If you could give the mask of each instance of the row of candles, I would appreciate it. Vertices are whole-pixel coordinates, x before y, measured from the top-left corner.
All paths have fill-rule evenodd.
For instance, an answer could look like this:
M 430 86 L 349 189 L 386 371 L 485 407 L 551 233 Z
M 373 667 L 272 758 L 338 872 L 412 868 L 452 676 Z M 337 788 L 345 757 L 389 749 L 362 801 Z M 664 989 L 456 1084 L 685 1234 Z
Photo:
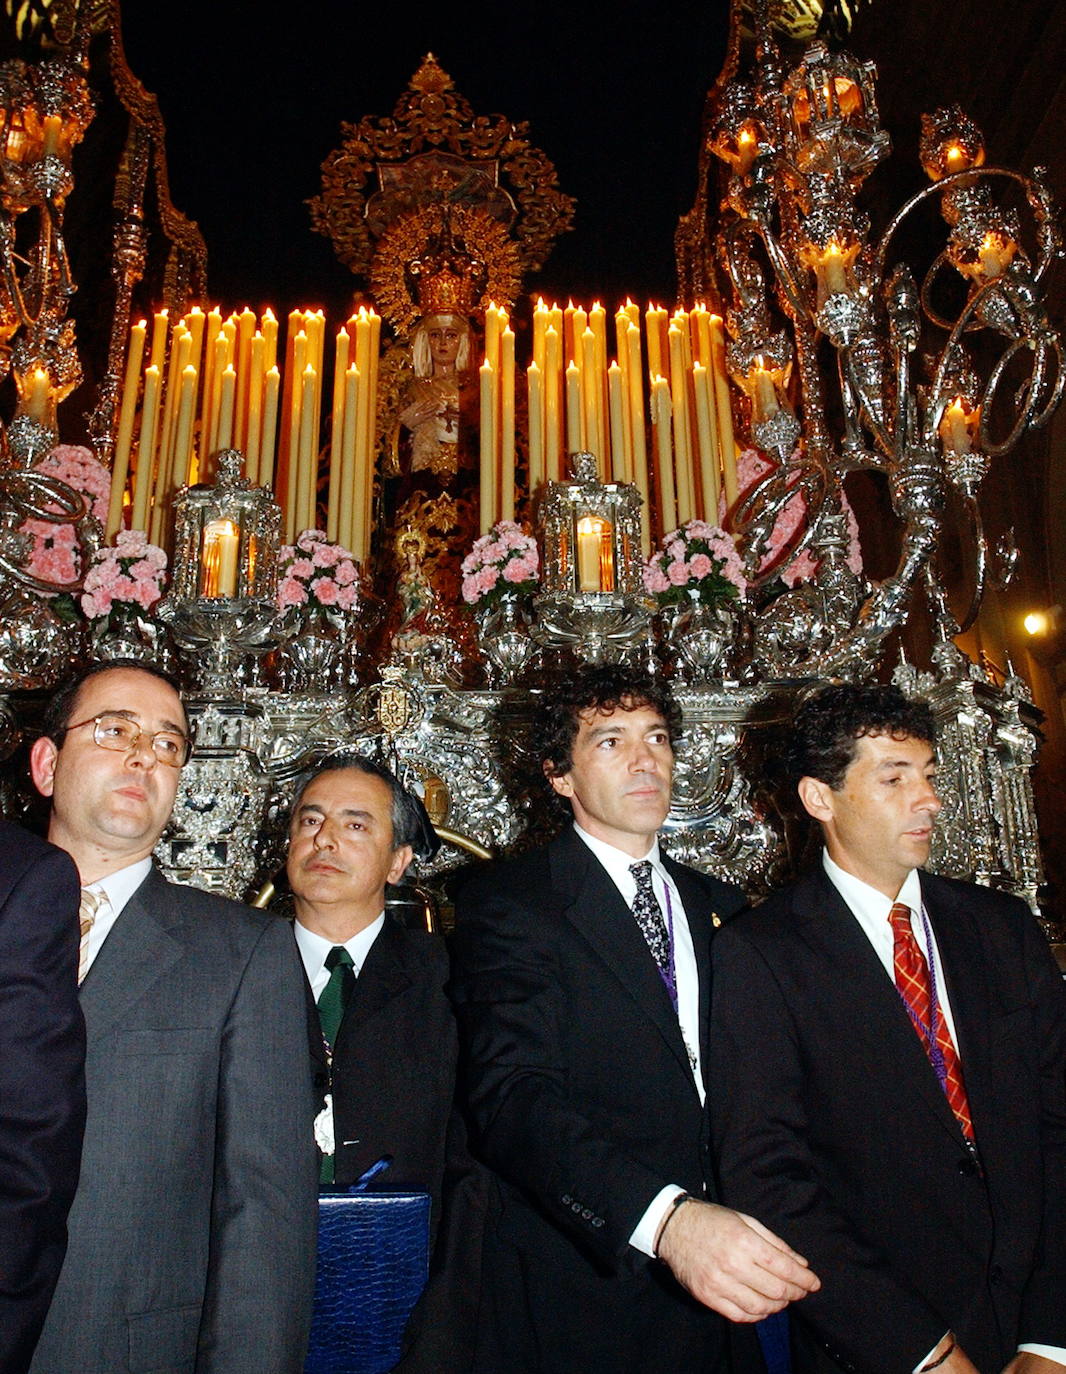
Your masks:
M 172 495 L 183 485 L 212 480 L 214 455 L 230 446 L 243 452 L 245 477 L 277 492 L 286 540 L 316 524 L 326 325 L 321 310 L 291 311 L 281 358 L 278 320 L 268 307 L 259 318 L 249 308 L 228 317 L 196 307 L 172 323 L 165 309 L 131 327 L 115 447 L 108 537 L 126 522 L 161 543 Z M 699 304 L 690 312 L 650 306 L 645 312 L 643 341 L 639 308 L 629 300 L 614 316 L 616 357 L 608 363 L 607 313 L 601 305 L 557 307 L 538 300 L 533 317 L 532 359 L 527 369 L 529 489 L 567 478 L 567 454 L 583 450 L 597 456 L 601 480 L 636 484 L 648 510 L 654 502 L 662 532 L 699 516 L 715 523 L 722 490 L 729 505 L 736 497 L 736 453 L 721 319 Z M 380 318 L 363 306 L 335 335 L 325 524 L 329 536 L 365 560 L 371 545 Z M 490 304 L 486 312 L 480 383 L 480 506 L 482 529 L 516 514 L 515 337 L 507 310 Z M 645 351 L 651 402 L 645 400 Z
M 649 306 L 644 317 L 653 447 L 649 462 L 640 309 L 630 300 L 614 313 L 615 357 L 608 363 L 608 313 L 598 301 L 588 310 L 571 302 L 564 308 L 538 300 L 533 313 L 532 360 L 527 368 L 529 488 L 534 491 L 542 482 L 566 479 L 566 454 L 582 451 L 596 455 L 601 480 L 635 484 L 648 510 L 653 486 L 660 527 L 665 532 L 696 517 L 717 523 L 720 493 L 730 505 L 737 496 L 736 446 L 725 360 L 723 321 L 701 304 L 688 311 Z M 481 368 L 481 525 L 486 531 L 495 519 L 514 519 L 515 389 L 514 333 L 506 310 L 490 304 L 485 320 L 485 359 Z
M 165 309 L 155 313 L 150 328 L 144 319 L 131 327 L 114 451 L 108 537 L 122 525 L 128 508 L 130 528 L 145 529 L 154 543 L 162 540 L 173 494 L 183 485 L 212 480 L 214 456 L 224 448 L 240 449 L 248 482 L 273 489 L 282 508 L 286 538 L 315 525 L 324 380 L 325 320 L 322 311 L 291 311 L 280 364 L 278 320 L 268 307 L 259 318 L 249 308 L 223 319 L 220 310 L 195 307 L 172 324 Z M 369 550 L 372 495 L 376 383 L 380 341 L 380 317 L 362 306 L 335 335 L 330 420 L 333 441 L 327 501 L 328 533 L 347 547 Z

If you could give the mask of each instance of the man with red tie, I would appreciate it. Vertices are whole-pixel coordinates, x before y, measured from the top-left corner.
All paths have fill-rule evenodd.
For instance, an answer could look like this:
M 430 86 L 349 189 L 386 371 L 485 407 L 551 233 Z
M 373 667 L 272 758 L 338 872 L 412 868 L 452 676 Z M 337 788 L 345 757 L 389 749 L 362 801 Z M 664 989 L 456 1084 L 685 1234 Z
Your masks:
M 1018 898 L 923 872 L 938 811 L 932 710 L 891 687 L 828 687 L 799 707 L 786 752 L 800 803 L 822 828 L 825 848 L 818 868 L 721 931 L 716 941 L 711 1043 L 720 1107 L 714 1119 L 724 1201 L 753 1213 L 807 1257 L 823 1283 L 791 1316 L 796 1370 L 864 1374 L 997 1374 L 1059 1374 L 1066 1363 L 1066 993 L 1045 941 L 1026 906 Z

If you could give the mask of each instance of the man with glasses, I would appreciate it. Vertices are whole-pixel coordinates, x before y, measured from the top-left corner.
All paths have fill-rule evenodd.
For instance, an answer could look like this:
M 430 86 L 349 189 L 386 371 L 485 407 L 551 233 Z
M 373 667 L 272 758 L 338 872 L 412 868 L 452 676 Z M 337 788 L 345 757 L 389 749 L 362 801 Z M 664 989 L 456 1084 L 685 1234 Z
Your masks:
M 182 1374 L 297 1374 L 303 1364 L 314 1272 L 316 1176 L 302 968 L 288 925 L 209 894 L 167 882 L 152 865 L 151 854 L 172 811 L 189 744 L 186 714 L 172 681 L 154 668 L 133 662 L 96 665 L 58 691 L 45 712 L 44 733 L 30 751 L 33 782 L 51 801 L 49 838 L 74 858 L 82 883 L 80 996 L 86 1021 L 88 1114 L 81 1178 L 71 1215 L 67 1256 L 31 1374 L 99 1374 L 152 1369 Z

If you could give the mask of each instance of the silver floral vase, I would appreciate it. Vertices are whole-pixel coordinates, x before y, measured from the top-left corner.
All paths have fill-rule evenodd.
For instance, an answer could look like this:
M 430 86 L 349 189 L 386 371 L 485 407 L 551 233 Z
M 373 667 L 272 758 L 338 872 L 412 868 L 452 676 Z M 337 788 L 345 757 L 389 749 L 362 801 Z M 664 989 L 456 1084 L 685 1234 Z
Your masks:
M 91 624 L 90 646 L 92 657 L 100 662 L 118 659 L 132 659 L 150 662 L 167 670 L 172 664 L 164 627 L 150 616 L 119 614 L 113 613 Z
M 732 655 L 738 624 L 737 615 L 724 604 L 707 605 L 696 599 L 666 609 L 666 640 L 675 654 L 675 675 L 689 686 L 727 677 L 732 665 Z
M 289 631 L 277 654 L 280 682 L 283 689 L 292 692 L 319 694 L 338 690 L 347 684 L 343 681 L 348 636 L 344 618 L 302 617 L 285 628 Z
M 477 609 L 479 644 L 490 685 L 494 687 L 513 685 L 519 681 L 537 651 L 537 646 L 529 634 L 529 620 L 527 608 L 518 597 L 505 597 Z

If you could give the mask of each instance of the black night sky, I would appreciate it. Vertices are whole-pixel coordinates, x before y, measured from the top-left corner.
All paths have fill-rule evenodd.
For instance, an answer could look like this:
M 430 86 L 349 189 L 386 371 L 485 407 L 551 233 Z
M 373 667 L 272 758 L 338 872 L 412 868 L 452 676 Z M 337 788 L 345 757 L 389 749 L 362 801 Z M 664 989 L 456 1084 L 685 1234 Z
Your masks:
M 208 244 L 210 295 L 227 307 L 321 305 L 341 311 L 355 282 L 325 239 L 312 231 L 305 201 L 320 190 L 320 163 L 339 142 L 341 122 L 390 114 L 425 52 L 432 51 L 476 112 L 529 122 L 529 137 L 556 165 L 560 187 L 578 200 L 573 230 L 559 239 L 545 270 L 526 285 L 555 298 L 601 299 L 609 308 L 630 292 L 638 302 L 674 299 L 673 234 L 677 219 L 693 202 L 702 102 L 723 61 L 727 15 L 725 0 L 653 7 L 624 0 L 612 6 L 533 2 L 510 11 L 482 3 L 442 6 L 423 17 L 404 4 L 346 5 L 317 0 L 290 7 L 286 22 L 270 24 L 266 8 L 240 0 L 188 0 L 180 6 L 126 5 L 124 33 L 130 67 L 158 100 L 167 126 L 171 188 L 175 204 L 199 224 Z

